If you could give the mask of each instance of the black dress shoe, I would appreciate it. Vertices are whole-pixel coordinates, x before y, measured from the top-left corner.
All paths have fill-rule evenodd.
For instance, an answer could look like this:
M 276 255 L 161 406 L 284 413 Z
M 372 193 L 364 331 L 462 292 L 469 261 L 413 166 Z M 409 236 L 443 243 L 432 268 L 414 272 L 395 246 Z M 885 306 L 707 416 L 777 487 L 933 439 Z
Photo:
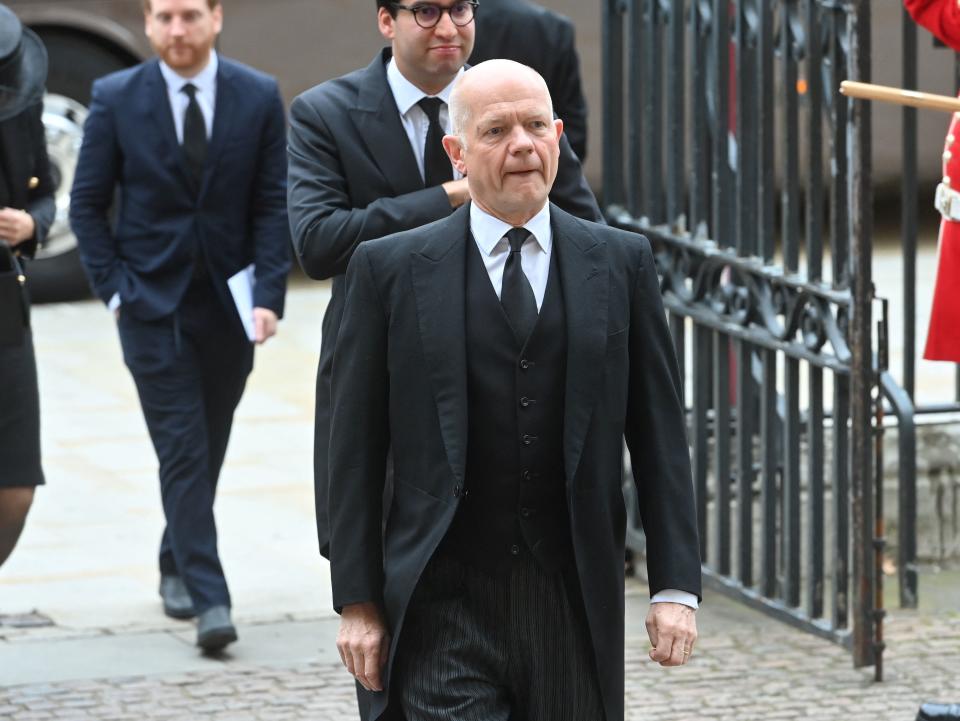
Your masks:
M 195 617 L 196 613 L 192 600 L 182 579 L 180 576 L 166 575 L 161 577 L 159 591 L 163 604 L 164 613 L 171 618 L 183 620 Z
M 199 614 L 197 628 L 197 645 L 207 652 L 214 653 L 221 651 L 228 644 L 236 641 L 238 637 L 236 630 L 232 623 L 228 606 L 222 605 L 212 607 Z
M 925 703 L 921 706 L 915 721 L 960 721 L 960 704 L 947 704 Z

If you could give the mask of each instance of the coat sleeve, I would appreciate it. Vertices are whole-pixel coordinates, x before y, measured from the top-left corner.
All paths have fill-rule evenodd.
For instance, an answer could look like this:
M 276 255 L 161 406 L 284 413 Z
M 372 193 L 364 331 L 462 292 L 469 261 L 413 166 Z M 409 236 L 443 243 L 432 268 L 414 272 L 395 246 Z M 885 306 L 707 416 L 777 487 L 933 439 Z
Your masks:
M 701 596 L 701 578 L 698 533 L 680 374 L 663 308 L 658 278 L 651 249 L 646 238 L 641 238 L 641 263 L 633 292 L 628 344 L 630 365 L 627 414 L 625 431 L 647 544 L 648 579 L 651 595 L 668 588 L 680 590 Z
M 112 204 L 121 161 L 121 155 L 117 139 L 112 110 L 108 104 L 102 81 L 96 81 L 93 86 L 90 109 L 84 128 L 84 136 L 76 168 L 70 203 L 70 222 L 77 240 L 81 259 L 96 293 L 105 304 L 119 291 L 123 274 L 122 262 L 117 251 L 116 240 L 109 224 L 108 215 Z
M 39 104 L 27 111 L 26 125 L 29 129 L 30 140 L 34 146 L 34 164 L 30 171 L 37 180 L 37 187 L 29 189 L 26 210 L 34 220 L 35 230 L 32 238 L 17 246 L 18 255 L 33 257 L 39 245 L 44 243 L 54 220 L 56 212 L 55 189 L 50 167 L 42 118 L 42 105 Z
M 571 148 L 565 132 L 560 138 L 560 155 L 557 175 L 549 197 L 551 201 L 563 210 L 579 218 L 590 221 L 604 223 L 604 219 L 596 200 L 584 177 L 581 164 Z
M 453 211 L 445 191 L 439 185 L 394 197 L 382 197 L 362 208 L 355 207 L 340 156 L 337 140 L 325 119 L 311 101 L 301 96 L 292 103 L 288 148 L 288 205 L 294 249 L 299 262 L 309 277 L 323 279 L 343 274 L 354 251 L 361 242 L 420 226 L 447 216 Z
M 582 163 L 586 161 L 587 145 L 587 106 L 582 87 L 579 60 L 575 44 L 575 31 L 572 23 L 564 18 L 557 28 L 557 63 L 551 92 L 555 95 L 553 99 L 557 113 L 564 122 L 564 130 L 573 151 Z
M 904 6 L 916 23 L 925 28 L 955 51 L 960 51 L 960 4 L 955 0 L 904 0 Z
M 288 223 L 286 205 L 286 187 L 285 118 L 282 100 L 276 83 L 272 83 L 272 94 L 260 142 L 259 160 L 253 193 L 252 218 L 255 269 L 254 306 L 271 309 L 282 318 L 287 278 L 291 264 Z
M 375 285 L 368 255 L 361 245 L 350 261 L 346 276 L 345 307 L 333 363 L 332 384 L 332 416 L 330 446 L 329 500 L 331 584 L 334 608 L 339 612 L 345 605 L 362 602 L 383 603 L 382 501 L 389 443 L 389 390 L 387 360 L 387 318 Z

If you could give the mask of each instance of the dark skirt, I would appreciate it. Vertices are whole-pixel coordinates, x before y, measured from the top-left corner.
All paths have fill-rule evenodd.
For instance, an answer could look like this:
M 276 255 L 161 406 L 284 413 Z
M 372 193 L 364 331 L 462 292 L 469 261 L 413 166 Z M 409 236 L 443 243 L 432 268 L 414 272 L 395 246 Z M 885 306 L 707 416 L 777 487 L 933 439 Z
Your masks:
M 0 346 L 0 487 L 35 486 L 45 484 L 40 459 L 40 414 L 37 375 L 32 336 L 28 329 L 23 344 L 16 347 Z

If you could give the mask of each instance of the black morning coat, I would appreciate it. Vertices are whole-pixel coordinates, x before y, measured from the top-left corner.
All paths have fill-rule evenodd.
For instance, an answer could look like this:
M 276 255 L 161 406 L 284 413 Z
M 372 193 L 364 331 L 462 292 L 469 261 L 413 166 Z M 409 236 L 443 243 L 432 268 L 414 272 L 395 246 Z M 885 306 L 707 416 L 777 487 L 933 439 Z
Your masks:
M 464 484 L 468 414 L 465 327 L 465 252 L 469 237 L 469 205 L 449 217 L 414 230 L 359 245 L 347 271 L 345 307 L 333 369 L 333 414 L 330 468 L 330 555 L 334 606 L 371 601 L 384 607 L 392 636 L 387 682 L 410 597 L 424 568 L 449 527 L 460 502 L 458 488 Z M 673 587 L 700 596 L 701 584 L 697 528 L 680 379 L 649 242 L 641 236 L 577 219 L 553 205 L 551 217 L 567 322 L 568 339 L 563 426 L 563 463 L 575 560 L 594 649 L 607 721 L 622 721 L 624 713 L 624 575 L 625 507 L 621 488 L 622 440 L 627 437 L 647 543 L 650 593 Z M 378 719 L 387 706 L 387 693 L 360 692 L 363 719 Z M 392 452 L 394 490 L 386 528 L 382 526 L 382 498 L 388 449 Z

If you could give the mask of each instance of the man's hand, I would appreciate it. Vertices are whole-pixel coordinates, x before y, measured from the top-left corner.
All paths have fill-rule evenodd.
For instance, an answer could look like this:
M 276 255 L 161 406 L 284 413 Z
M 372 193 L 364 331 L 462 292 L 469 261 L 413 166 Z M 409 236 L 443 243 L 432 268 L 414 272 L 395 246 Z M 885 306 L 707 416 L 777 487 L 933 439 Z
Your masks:
M 253 310 L 255 341 L 258 345 L 263 343 L 269 338 L 276 334 L 278 321 L 278 318 L 275 312 L 267 308 L 255 307 Z
M 383 616 L 378 606 L 373 603 L 359 603 L 345 606 L 342 610 L 340 628 L 337 641 L 337 646 L 343 663 L 349 672 L 354 675 L 363 687 L 371 691 L 382 691 L 381 671 L 387 659 L 390 643 L 390 639 Z
M 441 185 L 447 194 L 449 202 L 453 208 L 459 207 L 471 199 L 467 180 L 465 177 L 458 180 L 449 181 Z
M 648 655 L 662 666 L 680 666 L 688 661 L 697 638 L 695 612 L 693 608 L 679 603 L 661 602 L 651 604 L 646 620 L 646 628 L 653 648 Z
M 11 208 L 1 208 L 0 213 L 0 239 L 6 240 L 10 246 L 15 246 L 33 237 L 35 232 L 35 223 L 33 217 L 27 212 Z

